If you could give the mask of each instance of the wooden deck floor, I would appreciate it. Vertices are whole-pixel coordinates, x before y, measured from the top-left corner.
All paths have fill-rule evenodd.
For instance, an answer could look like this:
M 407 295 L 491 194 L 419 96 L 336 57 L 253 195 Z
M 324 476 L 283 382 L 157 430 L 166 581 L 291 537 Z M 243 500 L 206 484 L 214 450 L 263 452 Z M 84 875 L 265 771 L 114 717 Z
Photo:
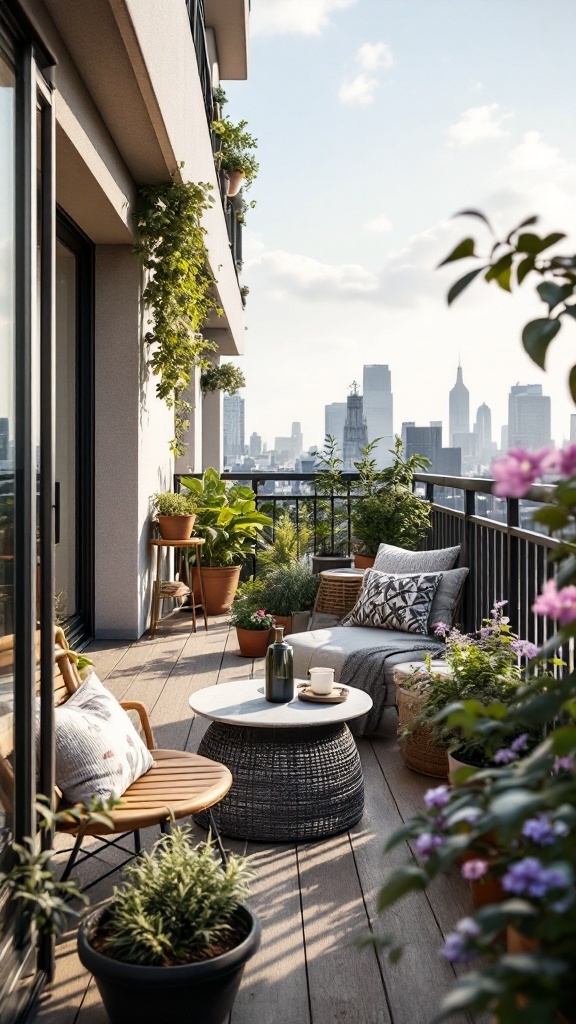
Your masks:
M 379 924 L 375 909 L 377 891 L 394 864 L 405 859 L 406 847 L 383 856 L 385 838 L 421 804 L 422 793 L 434 782 L 410 771 L 404 765 L 393 737 L 359 741 L 366 782 L 366 809 L 363 818 L 349 833 L 318 843 L 292 845 L 248 844 L 257 874 L 251 902 L 263 925 L 260 951 L 249 964 L 229 1024 L 426 1024 L 454 977 L 452 969 L 437 953 L 443 937 L 457 919 L 470 911 L 468 887 L 456 873 L 440 878 L 430 893 L 413 895 L 395 909 L 395 934 L 406 941 L 405 954 L 395 967 L 371 948 L 358 949 L 354 940 Z M 143 700 L 149 709 L 157 743 L 159 747 L 196 750 L 207 723 L 192 716 L 187 699 L 193 690 L 262 672 L 262 665 L 237 656 L 236 638 L 224 619 L 211 620 L 209 632 L 189 633 L 187 618 L 181 613 L 161 625 L 153 641 L 144 638 L 138 642 L 96 641 L 88 648 L 98 673 L 118 698 Z M 106 1024 L 107 1020 L 95 986 L 76 958 L 74 927 L 58 945 L 56 980 L 42 1000 L 38 1016 L 39 1024 Z M 91 903 L 108 896 L 118 874 L 91 889 Z M 113 850 L 98 858 L 98 875 L 118 857 Z M 95 865 L 90 861 L 77 872 L 85 882 Z M 145 834 L 147 845 L 157 836 Z M 226 842 L 231 848 L 240 849 L 241 844 Z M 164 1023 L 170 1024 L 169 1006 Z

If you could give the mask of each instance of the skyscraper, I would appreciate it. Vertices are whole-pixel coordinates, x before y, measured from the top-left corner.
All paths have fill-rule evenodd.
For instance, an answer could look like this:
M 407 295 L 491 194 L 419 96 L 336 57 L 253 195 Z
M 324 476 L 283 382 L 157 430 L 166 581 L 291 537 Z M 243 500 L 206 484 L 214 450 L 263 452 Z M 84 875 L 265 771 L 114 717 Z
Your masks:
M 542 395 L 542 385 L 516 385 L 511 387 L 509 395 L 508 432 L 508 444 L 511 449 L 518 448 L 535 449 L 549 445 L 551 441 L 551 403 L 549 397 Z
M 237 394 L 231 396 L 225 394 L 223 400 L 223 449 L 224 463 L 228 464 L 242 458 L 244 454 L 244 437 L 245 433 L 244 420 L 244 414 L 245 400 Z
M 484 403 L 477 408 L 476 419 L 474 426 L 474 432 L 477 436 L 478 440 L 478 455 L 480 462 L 484 464 L 488 462 L 492 456 L 493 452 L 492 438 L 491 409 Z
M 363 366 L 363 409 L 367 426 L 368 440 L 371 441 L 379 437 L 382 439 L 379 443 L 373 454 L 376 459 L 378 468 L 384 468 L 392 463 L 392 457 L 389 450 L 393 448 L 394 439 L 393 424 L 393 397 L 391 389 L 391 374 L 388 366 L 381 364 L 369 364 Z
M 346 402 L 335 402 L 325 406 L 325 436 L 332 436 L 336 439 L 338 452 L 342 455 L 344 443 L 344 427 L 346 419 L 347 406 Z
M 459 365 L 457 371 L 457 378 L 455 386 L 451 390 L 449 396 L 449 444 L 454 446 L 454 434 L 468 434 L 470 430 L 469 399 L 469 392 L 464 384 L 461 365 Z
M 457 476 L 461 474 L 461 449 L 458 447 L 442 448 L 442 425 L 436 422 L 427 427 L 420 427 L 408 421 L 402 424 L 402 435 L 404 439 L 404 459 L 416 454 L 423 455 L 430 460 L 431 465 L 423 471 L 426 472 Z
M 359 392 L 357 384 L 354 382 L 347 400 L 347 410 L 344 428 L 343 465 L 343 471 L 354 471 L 354 462 L 361 458 L 360 449 L 368 444 L 368 438 L 366 420 L 363 414 L 363 399 Z
M 260 434 L 254 432 L 250 435 L 249 448 L 249 453 L 251 457 L 257 457 L 261 455 L 262 451 L 262 439 Z

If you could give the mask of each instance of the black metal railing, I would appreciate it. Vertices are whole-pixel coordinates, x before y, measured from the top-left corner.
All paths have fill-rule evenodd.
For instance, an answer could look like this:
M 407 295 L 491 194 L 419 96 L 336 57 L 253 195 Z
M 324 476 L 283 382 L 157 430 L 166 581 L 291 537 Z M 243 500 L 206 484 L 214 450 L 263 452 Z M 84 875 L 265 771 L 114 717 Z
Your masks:
M 479 628 L 483 618 L 487 618 L 495 601 L 506 600 L 511 627 L 523 638 L 541 645 L 554 633 L 555 623 L 532 612 L 533 601 L 554 570 L 549 555 L 560 543 L 533 528 L 530 515 L 532 508 L 551 502 L 555 489 L 552 485 L 533 486 L 524 499 L 498 499 L 491 494 L 493 480 L 416 474 L 415 491 L 432 503 L 431 528 L 421 546 L 424 550 L 461 545 L 459 564 L 470 569 L 460 616 L 463 629 L 469 631 Z M 317 473 L 242 473 L 222 473 L 223 479 L 247 484 L 255 491 L 258 507 L 265 508 L 275 524 L 284 510 L 288 510 L 297 528 L 304 517 L 309 527 L 312 553 L 318 553 L 318 538 L 327 534 L 320 526 L 330 516 L 329 545 L 349 553 L 354 549 L 351 521 L 354 504 L 363 500 L 357 473 L 342 474 L 342 494 L 323 495 L 316 491 Z M 177 474 L 174 487 L 180 488 Z
M 195 50 L 200 80 L 207 120 L 210 127 L 214 118 L 212 79 L 206 38 L 204 4 L 204 0 L 185 0 L 188 13 Z

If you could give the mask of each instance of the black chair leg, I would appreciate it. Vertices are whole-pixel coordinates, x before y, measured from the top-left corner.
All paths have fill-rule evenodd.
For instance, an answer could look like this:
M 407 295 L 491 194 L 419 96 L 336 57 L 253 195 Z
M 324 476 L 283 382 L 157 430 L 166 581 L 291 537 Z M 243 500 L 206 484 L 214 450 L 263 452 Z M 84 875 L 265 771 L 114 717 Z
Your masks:
M 223 868 L 226 869 L 228 865 L 228 857 L 223 845 L 222 841 L 213 813 L 212 808 L 208 808 L 208 814 L 210 826 L 210 831 L 218 847 Z
M 73 847 L 60 880 L 64 882 L 68 879 L 73 868 L 76 860 L 84 837 L 81 828 L 76 836 Z
M 140 830 L 138 829 L 133 832 L 135 854 L 138 856 L 141 852 L 141 841 Z
M 171 823 L 170 819 L 166 819 L 160 823 L 160 827 L 162 835 L 167 835 L 171 833 Z

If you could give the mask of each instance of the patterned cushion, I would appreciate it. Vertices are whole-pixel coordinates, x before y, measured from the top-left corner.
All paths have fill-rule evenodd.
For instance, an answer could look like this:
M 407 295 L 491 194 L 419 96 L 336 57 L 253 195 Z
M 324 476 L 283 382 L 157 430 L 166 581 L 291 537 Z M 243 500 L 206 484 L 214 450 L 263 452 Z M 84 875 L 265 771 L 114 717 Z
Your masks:
M 346 618 L 342 621 L 342 625 L 357 626 L 367 626 L 390 630 L 396 630 L 427 635 L 428 631 L 428 620 L 434 595 L 442 577 L 442 573 L 421 575 L 389 575 L 369 568 L 365 574 L 361 591 L 355 606 Z
M 375 558 L 374 569 L 382 572 L 399 574 L 433 572 L 441 572 L 452 569 L 458 558 L 461 546 L 423 551 L 411 551 L 388 544 L 380 544 Z
M 93 796 L 119 798 L 132 783 L 153 766 L 153 757 L 136 732 L 127 714 L 114 697 L 104 686 L 94 672 L 69 699 L 55 711 L 56 783 L 70 803 L 89 803 Z
M 469 572 L 468 568 L 463 567 L 457 569 L 449 570 L 443 573 L 434 596 L 430 613 L 428 625 L 429 632 L 433 632 L 436 625 L 441 622 L 452 628 L 454 624 L 459 606 L 462 591 Z M 428 573 L 408 573 L 403 575 L 423 576 Z

